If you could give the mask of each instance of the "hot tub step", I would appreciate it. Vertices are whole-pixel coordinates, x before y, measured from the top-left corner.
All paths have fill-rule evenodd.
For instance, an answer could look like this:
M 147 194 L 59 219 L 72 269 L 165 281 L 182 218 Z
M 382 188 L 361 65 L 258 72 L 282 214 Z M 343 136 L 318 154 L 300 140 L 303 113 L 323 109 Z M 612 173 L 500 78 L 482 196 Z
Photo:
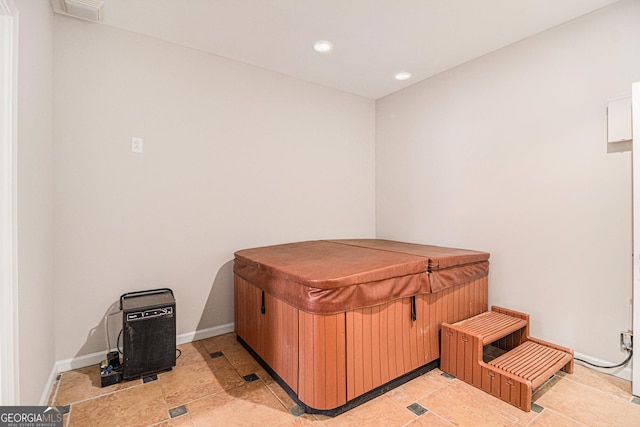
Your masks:
M 488 363 L 489 365 L 510 373 L 520 378 L 524 381 L 530 381 L 532 388 L 536 388 L 547 380 L 566 365 L 571 362 L 573 354 L 532 341 L 527 341 L 514 349 Z
M 573 352 L 569 349 L 533 338 L 528 336 L 529 315 L 498 307 L 492 307 L 492 310 L 453 324 L 442 323 L 442 345 L 441 366 L 442 370 L 525 411 L 530 411 L 532 392 L 557 372 L 563 370 L 569 373 L 573 373 Z M 507 352 L 487 363 L 483 359 L 483 346 L 490 344 Z

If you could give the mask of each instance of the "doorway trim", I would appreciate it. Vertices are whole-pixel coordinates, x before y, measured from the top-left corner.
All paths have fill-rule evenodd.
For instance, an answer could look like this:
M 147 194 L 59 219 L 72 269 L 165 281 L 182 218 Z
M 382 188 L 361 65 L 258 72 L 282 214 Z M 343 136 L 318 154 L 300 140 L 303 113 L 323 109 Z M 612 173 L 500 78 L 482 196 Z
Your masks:
M 633 210 L 633 278 L 632 301 L 632 331 L 640 333 L 640 81 L 632 84 L 632 135 L 634 135 L 632 152 Z M 632 394 L 636 396 L 640 396 L 640 351 L 636 350 L 633 354 L 632 359 Z M 636 338 L 636 345 L 637 347 L 640 343 Z
M 18 71 L 18 11 L 12 0 L 0 0 L 0 92 L 5 95 L 0 99 L 0 405 L 17 405 L 19 401 L 19 352 L 18 315 L 17 240 L 17 105 Z

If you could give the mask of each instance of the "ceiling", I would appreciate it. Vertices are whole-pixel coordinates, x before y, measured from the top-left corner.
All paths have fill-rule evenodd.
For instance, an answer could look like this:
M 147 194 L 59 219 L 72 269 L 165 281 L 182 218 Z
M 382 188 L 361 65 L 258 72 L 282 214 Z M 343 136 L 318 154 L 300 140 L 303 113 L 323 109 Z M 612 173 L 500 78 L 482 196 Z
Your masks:
M 103 24 L 164 40 L 373 99 L 379 98 L 441 72 L 617 1 L 613 0 L 104 0 Z M 313 42 L 328 39 L 334 46 L 333 52 L 321 54 L 313 50 Z M 404 81 L 396 81 L 393 76 L 400 71 L 410 72 L 413 77 Z

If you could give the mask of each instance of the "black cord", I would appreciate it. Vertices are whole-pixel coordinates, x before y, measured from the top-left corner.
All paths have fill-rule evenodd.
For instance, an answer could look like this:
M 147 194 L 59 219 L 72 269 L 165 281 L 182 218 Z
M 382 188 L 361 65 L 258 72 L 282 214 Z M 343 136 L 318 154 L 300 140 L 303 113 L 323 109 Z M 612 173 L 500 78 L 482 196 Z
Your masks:
M 124 329 L 121 329 L 118 335 L 117 341 L 116 343 L 117 349 L 120 354 L 123 354 L 121 350 L 120 349 L 120 338 L 122 334 L 123 330 Z
M 625 365 L 630 361 L 633 354 L 633 350 L 628 350 L 629 353 L 627 358 L 622 362 L 616 365 L 610 366 L 603 366 L 595 364 L 592 363 L 578 358 L 573 359 L 577 361 L 587 364 L 591 366 L 599 368 L 608 369 L 617 368 Z
M 176 358 L 177 359 L 181 356 L 182 352 L 180 349 L 176 348 L 176 350 L 178 353 L 178 354 Z

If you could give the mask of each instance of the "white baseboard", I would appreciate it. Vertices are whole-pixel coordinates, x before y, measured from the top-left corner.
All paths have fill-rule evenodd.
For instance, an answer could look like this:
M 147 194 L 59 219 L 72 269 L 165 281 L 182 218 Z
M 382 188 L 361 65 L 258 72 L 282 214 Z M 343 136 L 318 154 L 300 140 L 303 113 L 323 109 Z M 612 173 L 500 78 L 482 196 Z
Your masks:
M 591 369 L 608 374 L 630 381 L 632 380 L 632 368 L 628 366 L 618 368 L 610 369 L 606 369 L 598 368 L 578 362 L 576 363 Z M 613 362 L 607 361 L 577 352 L 574 352 L 574 358 L 581 359 L 591 363 L 604 366 L 610 366 L 616 364 L 620 362 Z
M 102 351 L 62 360 L 56 361 L 53 367 L 40 400 L 40 405 L 46 405 L 48 399 L 53 386 L 59 373 L 71 370 L 98 364 L 105 359 L 108 352 L 106 349 Z M 179 345 L 228 333 L 233 332 L 235 328 L 234 322 L 226 324 L 182 334 L 176 336 L 176 344 Z M 118 349 L 110 349 L 114 351 Z
M 234 323 L 230 323 L 222 325 L 195 331 L 179 335 L 176 338 L 177 345 L 183 344 L 208 338 L 232 332 L 236 329 Z
M 45 406 L 48 404 L 48 400 L 51 392 L 56 380 L 57 374 L 55 363 L 51 371 L 40 399 L 39 406 Z

